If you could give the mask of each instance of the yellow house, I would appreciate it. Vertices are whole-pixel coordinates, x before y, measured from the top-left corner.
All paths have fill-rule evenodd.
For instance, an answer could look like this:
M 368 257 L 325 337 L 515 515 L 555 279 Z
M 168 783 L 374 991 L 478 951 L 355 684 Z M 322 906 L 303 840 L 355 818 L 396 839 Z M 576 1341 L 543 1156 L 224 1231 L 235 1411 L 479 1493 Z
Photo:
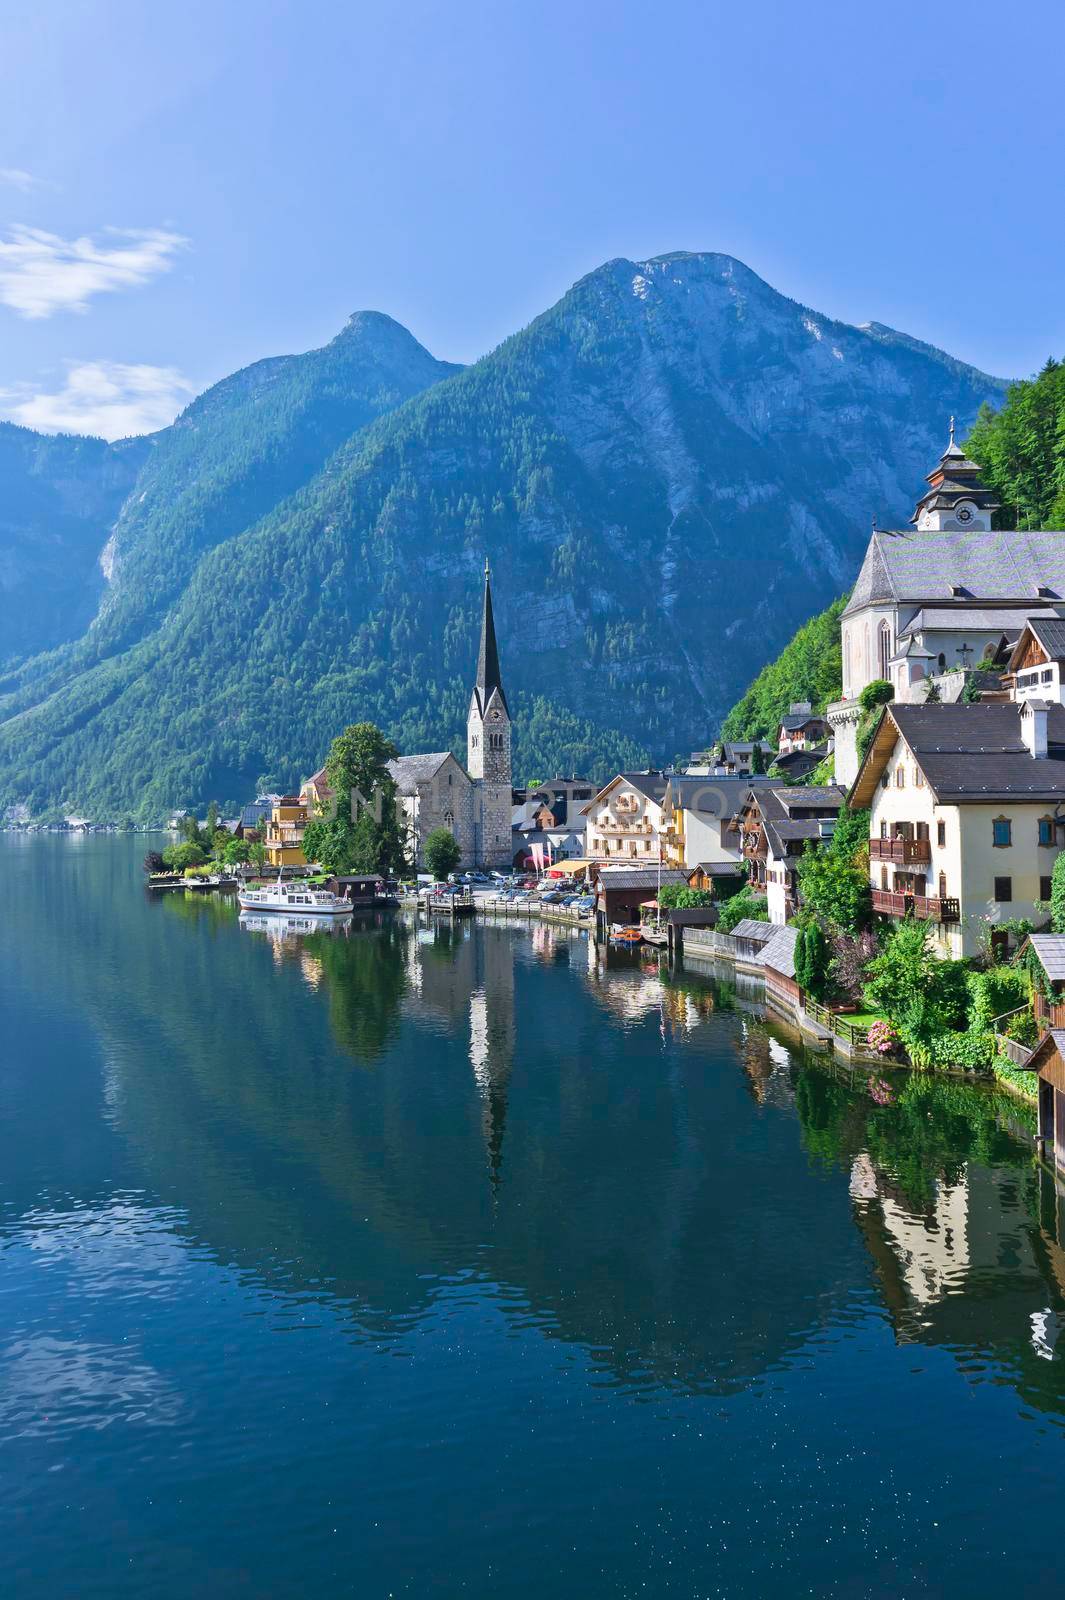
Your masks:
M 271 812 L 264 825 L 264 844 L 269 863 L 274 867 L 306 865 L 306 860 L 302 847 L 305 827 L 310 819 L 308 807 L 298 796 L 284 796 L 273 805 Z
M 1005 950 L 1010 930 L 996 926 L 1022 919 L 1038 925 L 1045 921 L 1054 861 L 1065 840 L 1065 707 L 1031 699 L 1024 704 L 888 704 L 851 791 L 850 806 L 871 809 L 870 878 L 874 911 L 890 919 L 911 916 L 927 921 L 936 947 L 943 956 L 966 957 L 976 954 L 988 929 L 1000 949 Z

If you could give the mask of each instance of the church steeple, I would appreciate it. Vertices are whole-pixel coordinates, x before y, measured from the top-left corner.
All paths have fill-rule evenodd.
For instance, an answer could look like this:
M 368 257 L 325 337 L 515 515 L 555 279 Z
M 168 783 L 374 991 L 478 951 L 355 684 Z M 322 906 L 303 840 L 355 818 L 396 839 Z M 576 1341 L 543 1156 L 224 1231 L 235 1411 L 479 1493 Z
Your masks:
M 955 418 L 951 416 L 949 443 L 938 464 L 927 477 L 929 489 L 917 504 L 911 521 L 919 530 L 970 531 L 988 531 L 991 527 L 991 514 L 999 508 L 993 493 L 981 481 L 979 465 L 968 458 L 955 439 Z
M 509 717 L 509 711 L 501 677 L 492 603 L 489 560 L 485 558 L 482 624 L 479 653 L 474 692 L 479 711 L 483 714 L 493 693 L 497 692 L 499 701 Z

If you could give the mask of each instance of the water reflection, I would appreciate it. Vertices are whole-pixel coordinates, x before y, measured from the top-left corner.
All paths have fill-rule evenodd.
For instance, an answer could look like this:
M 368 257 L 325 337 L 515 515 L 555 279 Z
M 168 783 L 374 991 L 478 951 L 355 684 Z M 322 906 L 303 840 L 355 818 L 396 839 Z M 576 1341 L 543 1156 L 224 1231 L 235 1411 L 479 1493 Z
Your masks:
M 48 1113 L 61 1054 L 35 1053 L 35 1070 L 9 1088 L 19 1133 L 1 1131 L 8 1229 L 54 1246 L 89 1215 L 116 1218 L 115 1183 L 146 1198 L 122 1204 L 145 1217 L 165 1217 L 168 1240 L 183 1239 L 277 1296 L 307 1296 L 340 1309 L 354 1337 L 401 1341 L 457 1280 L 494 1286 L 522 1323 L 584 1349 L 605 1381 L 631 1391 L 738 1392 L 797 1360 L 819 1333 L 878 1305 L 900 1343 L 937 1345 L 1003 1375 L 1044 1412 L 1063 1409 L 1058 1330 L 1065 1307 L 1062 1207 L 1053 1180 L 1034 1168 L 1026 1108 L 970 1084 L 846 1072 L 804 1052 L 760 1018 L 742 988 L 677 971 L 562 928 L 418 924 L 379 912 L 313 930 L 285 918 L 238 919 L 234 905 L 212 897 L 120 898 L 97 857 L 98 879 L 71 896 L 62 925 L 46 913 L 57 886 L 48 860 L 23 885 L 31 914 L 7 957 L 30 993 L 47 972 L 96 1031 L 103 1063 L 103 1105 L 88 1110 L 89 1071 L 64 1079 L 64 1096 L 82 1094 L 77 1156 L 57 1151 Z

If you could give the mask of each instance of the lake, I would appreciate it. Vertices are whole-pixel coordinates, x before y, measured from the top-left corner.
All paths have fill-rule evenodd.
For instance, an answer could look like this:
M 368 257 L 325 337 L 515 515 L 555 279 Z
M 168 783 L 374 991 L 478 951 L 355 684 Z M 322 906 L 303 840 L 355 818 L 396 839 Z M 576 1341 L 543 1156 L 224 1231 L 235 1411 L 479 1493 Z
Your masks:
M 1056 1587 L 1048 1542 L 1065 1480 L 1065 1251 L 1056 1185 L 1033 1161 L 1032 1118 L 1023 1104 L 975 1085 L 845 1071 L 768 1026 L 732 986 L 548 927 L 416 926 L 396 912 L 304 938 L 242 926 L 232 903 L 142 891 L 143 838 L 0 838 L 7 911 L 0 929 L 0 1593 L 12 1596 L 518 1596 L 997 1596 Z

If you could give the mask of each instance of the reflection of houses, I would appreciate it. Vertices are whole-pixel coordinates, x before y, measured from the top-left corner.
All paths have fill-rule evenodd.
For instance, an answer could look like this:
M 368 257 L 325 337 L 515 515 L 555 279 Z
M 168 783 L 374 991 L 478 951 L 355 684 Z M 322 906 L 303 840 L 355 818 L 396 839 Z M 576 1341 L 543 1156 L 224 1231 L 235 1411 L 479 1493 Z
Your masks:
M 842 614 L 843 699 L 828 708 L 827 718 L 835 737 L 836 777 L 845 784 L 853 782 L 858 766 L 855 739 L 861 689 L 879 677 L 891 681 L 897 701 L 923 703 L 929 676 L 949 675 L 940 688 L 943 701 L 957 699 L 966 668 L 975 667 L 983 657 L 1001 657 L 1005 645 L 1016 641 L 1029 617 L 1053 618 L 1065 611 L 1065 542 L 1060 533 L 991 530 L 992 496 L 980 482 L 979 469 L 954 442 L 952 429 L 950 445 L 928 480 L 929 490 L 918 504 L 908 531 L 874 531 L 850 601 Z
M 584 808 L 587 819 L 586 853 L 589 859 L 604 862 L 626 860 L 635 863 L 656 861 L 663 850 L 668 824 L 664 803 L 668 779 L 661 772 L 651 772 L 617 774 Z
M 928 922 L 941 954 L 971 957 L 980 947 L 980 926 L 1020 918 L 1039 920 L 1035 901 L 1049 899 L 1052 867 L 1062 840 L 1060 810 L 1065 799 L 1065 707 L 1030 700 L 1020 707 L 1012 703 L 887 706 L 849 797 L 853 807 L 871 807 L 870 871 L 875 912 L 891 917 L 915 916 Z

